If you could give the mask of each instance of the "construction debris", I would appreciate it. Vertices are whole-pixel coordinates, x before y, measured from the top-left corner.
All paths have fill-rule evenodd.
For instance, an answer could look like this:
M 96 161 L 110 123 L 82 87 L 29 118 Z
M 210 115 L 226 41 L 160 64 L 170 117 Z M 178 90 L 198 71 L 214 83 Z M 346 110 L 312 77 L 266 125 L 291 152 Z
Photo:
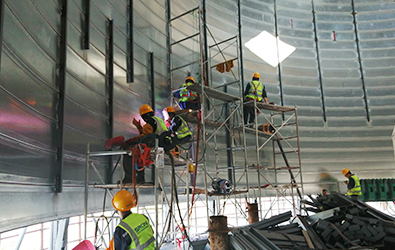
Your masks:
M 369 206 L 361 201 L 355 201 L 344 195 L 334 194 L 313 196 L 309 195 L 311 201 L 303 200 L 301 202 L 306 205 L 306 212 L 308 216 L 299 215 L 295 217 L 292 216 L 291 211 L 242 227 L 234 228 L 231 232 L 229 240 L 231 250 L 241 250 L 268 249 L 279 250 L 334 249 L 366 249 L 389 250 L 395 249 L 395 218 L 381 212 Z

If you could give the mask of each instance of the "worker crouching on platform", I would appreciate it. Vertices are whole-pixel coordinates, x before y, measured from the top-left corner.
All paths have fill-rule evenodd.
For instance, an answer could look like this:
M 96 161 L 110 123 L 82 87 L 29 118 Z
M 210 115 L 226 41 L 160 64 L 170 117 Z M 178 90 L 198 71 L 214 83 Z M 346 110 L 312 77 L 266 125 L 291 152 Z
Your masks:
M 360 195 L 362 195 L 362 192 L 359 179 L 356 175 L 352 174 L 350 170 L 346 168 L 345 167 L 342 171 L 342 173 L 348 180 L 344 182 L 347 186 L 348 192 L 347 190 L 347 195 L 351 197 L 352 200 L 358 200 Z
M 121 221 L 115 230 L 113 238 L 110 243 L 108 250 L 120 250 L 131 249 L 144 250 L 142 249 L 151 250 L 155 250 L 155 240 L 152 228 L 147 217 L 144 215 L 130 212 L 130 209 L 136 206 L 136 199 L 129 191 L 125 190 L 121 190 L 115 194 L 112 200 L 113 207 L 117 210 L 121 218 Z
M 162 119 L 154 115 L 154 112 L 150 105 L 145 104 L 140 107 L 139 114 L 146 123 L 144 126 L 141 125 L 140 120 L 133 119 L 133 123 L 137 128 L 140 134 L 137 136 L 126 141 L 122 143 L 121 148 L 127 150 L 136 144 L 139 143 L 142 138 L 146 136 L 155 133 L 157 137 L 163 133 L 163 132 L 168 131 L 166 125 Z M 125 183 L 132 183 L 132 157 L 127 155 L 123 156 L 123 165 L 125 176 L 122 182 Z M 137 171 L 137 176 L 136 180 L 137 184 L 145 184 L 145 177 L 144 170 L 141 171 Z
M 166 109 L 170 119 L 168 130 L 173 134 L 177 145 L 179 145 L 190 142 L 190 141 L 192 137 L 192 133 L 189 128 L 188 124 L 181 116 L 177 115 L 176 115 L 174 107 L 170 106 L 169 105 Z

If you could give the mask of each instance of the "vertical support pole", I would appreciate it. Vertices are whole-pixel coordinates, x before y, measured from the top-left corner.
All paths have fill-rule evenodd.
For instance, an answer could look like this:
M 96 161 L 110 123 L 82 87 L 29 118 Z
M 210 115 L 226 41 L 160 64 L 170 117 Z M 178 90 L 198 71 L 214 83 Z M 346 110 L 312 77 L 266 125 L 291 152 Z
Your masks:
M 364 73 L 362 63 L 360 47 L 358 36 L 358 30 L 356 20 L 356 16 L 357 12 L 355 10 L 355 4 L 354 0 L 351 0 L 352 7 L 353 25 L 354 23 L 355 40 L 357 48 L 357 51 L 359 66 L 361 77 L 362 86 L 364 102 L 365 102 L 365 106 L 366 116 L 368 123 L 370 123 L 370 115 L 367 97 L 365 81 L 364 80 Z
M 154 75 L 154 56 L 153 52 L 149 52 L 149 76 L 148 74 L 149 81 L 151 85 L 151 102 L 152 108 L 155 112 L 156 105 L 155 104 L 155 92 Z
M 201 85 L 209 86 L 209 80 L 208 82 L 209 76 L 209 68 L 207 64 L 208 62 L 208 47 L 207 40 L 206 17 L 206 0 L 202 0 L 202 28 L 203 48 L 203 64 L 201 65 L 202 69 L 202 74 L 204 82 L 205 83 Z
M 90 40 L 90 0 L 84 0 L 83 3 L 84 15 L 83 34 L 83 40 L 82 49 L 85 50 L 89 50 Z
M 172 91 L 173 89 L 172 77 L 171 66 L 172 68 L 171 61 L 171 55 L 172 51 L 171 46 L 171 33 L 170 29 L 171 25 L 171 13 L 170 4 L 171 0 L 166 0 L 165 2 L 166 14 L 165 12 L 166 18 L 166 39 L 167 53 L 166 57 L 167 61 L 168 84 L 170 87 Z M 173 94 L 171 97 L 171 101 L 170 105 L 173 105 Z
M 278 75 L 280 94 L 280 98 L 281 106 L 284 106 L 284 98 L 282 82 L 281 71 L 281 65 L 279 59 L 279 53 L 278 39 L 279 41 L 278 34 L 278 30 L 277 13 L 277 9 L 276 0 L 273 1 L 274 7 L 274 14 L 275 28 L 276 46 L 277 51 L 278 67 L 277 65 L 278 71 Z M 282 114 L 282 118 L 284 121 L 284 114 Z
M 87 225 L 88 207 L 88 198 L 89 180 L 89 176 L 90 158 L 90 145 L 88 142 L 87 149 L 86 161 L 85 178 L 85 183 L 84 202 L 84 240 L 88 239 L 87 238 Z
M 106 71 L 107 78 L 106 78 L 109 91 L 109 118 L 108 137 L 111 138 L 113 137 L 114 115 L 114 111 L 113 113 L 114 107 L 114 66 L 113 68 L 114 60 L 114 53 L 113 24 L 113 20 L 108 20 L 107 29 L 108 36 L 107 47 L 107 62 Z M 106 178 L 105 176 L 106 183 L 112 183 L 112 156 L 108 156 L 109 163 L 106 172 Z
M 128 33 L 129 39 L 127 45 L 127 72 L 127 82 L 129 83 L 134 82 L 134 39 L 133 24 L 134 26 L 133 17 L 134 17 L 133 12 L 133 0 L 129 0 L 129 27 Z
M 315 43 L 317 58 L 318 73 L 320 86 L 321 98 L 322 108 L 323 114 L 323 118 L 325 123 L 327 122 L 326 111 L 325 101 L 324 94 L 323 84 L 322 79 L 322 74 L 321 69 L 320 56 L 318 47 L 318 40 L 317 33 L 315 9 L 314 4 L 314 0 L 311 0 L 312 6 L 313 25 L 314 29 L 314 35 Z
M 155 183 L 154 181 L 155 188 L 154 192 L 155 196 L 155 202 L 154 200 L 155 210 L 155 242 L 158 243 L 159 241 L 159 209 L 158 204 L 159 188 L 159 183 L 160 183 L 158 179 L 160 178 L 159 175 L 159 173 L 157 165 L 159 163 L 155 162 L 154 168 L 155 172 Z
M 242 89 L 242 93 L 244 93 L 244 75 L 243 56 L 243 52 L 242 33 L 242 27 L 241 8 L 241 0 L 237 0 L 238 12 L 238 37 L 239 57 L 240 71 L 240 78 Z
M 209 231 L 208 229 L 209 234 L 210 248 L 212 250 L 228 250 L 229 248 L 228 230 L 227 223 L 227 217 L 225 216 L 210 216 Z
M 0 74 L 1 72 L 1 64 L 2 52 L 3 36 L 4 20 L 4 0 L 0 0 Z
M 57 153 L 56 158 L 55 181 L 55 192 L 59 193 L 62 192 L 63 172 L 63 156 L 64 146 L 63 142 L 64 138 L 64 127 L 65 105 L 65 101 L 66 85 L 65 81 L 67 56 L 67 20 L 68 4 L 68 0 L 61 0 L 61 20 L 59 50 L 59 60 L 57 80 L 59 88 L 59 95 L 58 106 L 57 110 L 58 120 L 58 126 L 56 138 Z

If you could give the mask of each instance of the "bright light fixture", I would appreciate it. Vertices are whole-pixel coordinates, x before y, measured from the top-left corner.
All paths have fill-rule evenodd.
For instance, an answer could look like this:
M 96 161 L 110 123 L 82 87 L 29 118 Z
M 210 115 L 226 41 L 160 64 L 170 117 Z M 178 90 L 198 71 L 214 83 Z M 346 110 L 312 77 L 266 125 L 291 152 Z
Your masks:
M 293 46 L 281 41 L 277 36 L 277 38 L 266 31 L 260 32 L 260 34 L 246 42 L 245 45 L 249 50 L 266 62 L 272 66 L 275 67 L 285 59 L 297 49 Z

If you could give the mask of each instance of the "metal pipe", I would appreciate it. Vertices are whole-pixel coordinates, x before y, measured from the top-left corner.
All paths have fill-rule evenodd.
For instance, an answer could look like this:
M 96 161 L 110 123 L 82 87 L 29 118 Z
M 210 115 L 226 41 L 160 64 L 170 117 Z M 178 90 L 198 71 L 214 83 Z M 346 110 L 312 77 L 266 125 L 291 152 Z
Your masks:
M 114 116 L 114 60 L 114 45 L 113 24 L 113 20 L 109 20 L 107 30 L 108 34 L 107 49 L 107 81 L 109 88 L 109 110 L 108 125 L 109 123 L 108 132 L 108 138 L 113 138 Z M 106 183 L 112 183 L 112 157 L 108 157 L 108 166 L 106 170 L 105 177 Z
M 228 228 L 227 225 L 227 217 L 225 216 L 210 216 L 209 231 L 210 250 L 228 250 L 229 248 Z
M 27 227 L 23 227 L 25 228 L 22 228 L 20 233 L 19 234 L 18 240 L 15 246 L 15 250 L 19 250 L 20 246 L 21 245 L 27 229 Z
M 84 203 L 84 240 L 87 239 L 87 220 L 88 202 L 88 195 L 89 181 L 89 177 L 90 155 L 89 153 L 90 149 L 90 145 L 88 142 L 87 149 L 86 161 L 85 178 L 85 184 Z

